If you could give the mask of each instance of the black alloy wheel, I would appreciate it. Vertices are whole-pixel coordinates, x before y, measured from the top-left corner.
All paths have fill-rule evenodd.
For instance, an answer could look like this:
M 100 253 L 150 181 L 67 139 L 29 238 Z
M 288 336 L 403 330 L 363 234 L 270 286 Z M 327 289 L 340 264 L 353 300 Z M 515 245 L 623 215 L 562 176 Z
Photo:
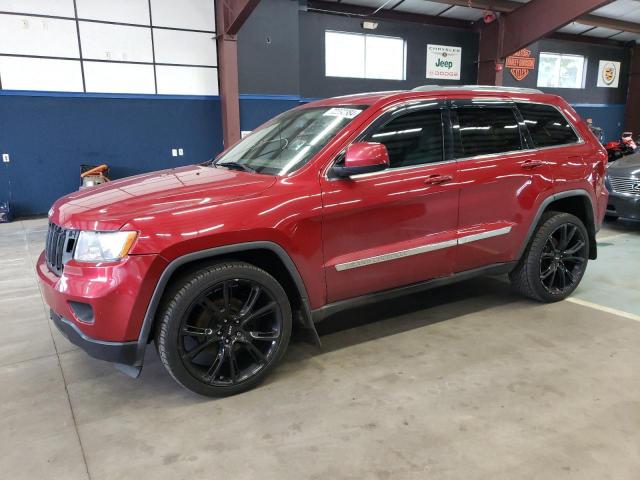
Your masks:
M 583 222 L 575 215 L 564 212 L 549 211 L 543 214 L 529 243 L 515 268 L 510 272 L 509 277 L 514 288 L 522 294 L 530 298 L 544 302 L 554 302 L 562 300 L 571 294 L 577 287 L 585 272 L 589 257 L 589 238 L 587 230 Z
M 283 333 L 282 314 L 272 294 L 257 282 L 245 279 L 234 279 L 220 282 L 199 295 L 182 318 L 178 343 L 178 349 L 185 367 L 192 375 L 211 385 L 230 386 L 236 385 L 254 376 L 273 358 Z
M 265 271 L 255 266 L 244 262 L 230 261 L 209 266 L 188 274 L 175 281 L 172 289 L 166 296 L 159 314 L 155 337 L 156 346 L 163 365 L 176 381 L 186 388 L 200 394 L 217 397 L 231 395 L 251 389 L 260 383 L 276 365 L 283 356 L 288 346 L 292 327 L 292 311 L 287 294 L 275 278 Z
M 555 228 L 548 237 L 540 257 L 540 280 L 545 289 L 552 294 L 562 294 L 573 289 L 583 274 L 587 261 L 587 240 L 578 226 L 572 223 L 565 223 Z

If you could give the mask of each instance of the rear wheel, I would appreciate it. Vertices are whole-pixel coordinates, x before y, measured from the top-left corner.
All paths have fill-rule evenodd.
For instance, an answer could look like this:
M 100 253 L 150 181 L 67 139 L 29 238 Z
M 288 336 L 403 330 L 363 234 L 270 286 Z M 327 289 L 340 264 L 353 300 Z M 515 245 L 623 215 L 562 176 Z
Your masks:
M 567 213 L 549 212 L 543 216 L 531 242 L 517 267 L 510 274 L 510 278 L 515 288 L 524 295 L 542 302 L 552 302 L 562 300 L 571 294 L 579 284 L 585 272 L 589 255 L 589 246 L 587 230 L 581 220 L 575 216 Z
M 169 300 L 161 313 L 155 341 L 162 363 L 175 380 L 188 389 L 207 396 L 228 396 L 248 390 L 260 383 L 275 366 L 285 353 L 291 334 L 292 315 L 287 295 L 280 284 L 267 272 L 245 262 L 231 262 L 215 265 L 198 271 L 183 280 L 184 284 Z

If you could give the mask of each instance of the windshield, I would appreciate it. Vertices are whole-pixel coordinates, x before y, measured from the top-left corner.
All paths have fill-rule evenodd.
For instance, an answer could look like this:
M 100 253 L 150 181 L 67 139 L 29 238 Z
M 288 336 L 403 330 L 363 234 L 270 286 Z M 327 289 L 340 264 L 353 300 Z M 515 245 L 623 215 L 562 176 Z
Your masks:
M 214 165 L 273 175 L 285 175 L 302 167 L 343 128 L 367 107 L 365 106 L 346 106 L 344 107 L 313 107 L 289 111 L 278 116 L 237 144 L 216 161 Z

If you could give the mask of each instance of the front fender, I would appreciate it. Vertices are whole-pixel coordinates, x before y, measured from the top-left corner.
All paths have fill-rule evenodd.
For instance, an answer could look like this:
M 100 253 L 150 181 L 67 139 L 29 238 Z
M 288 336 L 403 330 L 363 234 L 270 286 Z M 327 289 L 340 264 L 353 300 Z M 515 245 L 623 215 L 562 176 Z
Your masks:
M 255 241 L 222 246 L 190 253 L 177 257 L 170 262 L 162 273 L 156 285 L 145 314 L 137 343 L 136 357 L 138 365 L 142 365 L 146 348 L 149 342 L 157 310 L 168 283 L 170 279 L 178 268 L 191 262 L 252 250 L 268 250 L 277 255 L 286 268 L 294 282 L 300 296 L 303 310 L 302 314 L 305 327 L 311 330 L 315 338 L 316 344 L 320 345 L 320 340 L 312 319 L 309 298 L 304 282 L 294 262 L 282 247 L 274 242 L 266 241 Z

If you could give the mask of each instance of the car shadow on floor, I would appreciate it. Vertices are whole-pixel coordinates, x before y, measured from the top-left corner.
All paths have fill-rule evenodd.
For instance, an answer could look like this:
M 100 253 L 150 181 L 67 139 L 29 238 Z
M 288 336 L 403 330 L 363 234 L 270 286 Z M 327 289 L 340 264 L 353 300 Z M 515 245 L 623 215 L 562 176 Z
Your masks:
M 347 310 L 335 314 L 316 325 L 322 342 L 322 348 L 299 348 L 305 340 L 302 335 L 295 335 L 293 340 L 294 346 L 285 361 L 294 361 L 356 345 L 362 343 L 424 327 L 465 315 L 475 313 L 507 303 L 522 300 L 521 296 L 512 291 L 505 276 L 498 277 L 481 277 L 450 285 L 436 288 L 422 292 Z
M 265 380 L 264 386 L 274 385 L 281 381 L 287 370 L 303 368 L 300 363 L 321 355 L 377 339 L 417 329 L 465 315 L 476 313 L 523 298 L 513 293 L 503 277 L 481 277 L 467 281 L 344 311 L 334 314 L 317 326 L 323 346 L 319 348 L 306 343 L 301 332 L 294 334 L 290 348 L 284 359 L 287 368 L 277 370 Z M 164 369 L 152 344 L 147 347 L 144 370 L 138 381 L 133 381 L 107 363 L 87 358 L 82 351 L 73 351 L 63 355 L 62 364 L 68 378 L 72 384 L 89 382 L 94 387 L 99 384 L 103 396 L 117 399 L 118 406 L 100 415 L 109 415 L 125 407 L 122 403 L 122 398 L 128 399 L 124 403 L 146 402 L 153 398 L 162 397 L 166 406 L 207 403 L 216 399 L 198 396 L 179 387 Z
M 618 233 L 640 233 L 640 220 L 623 219 L 619 219 L 615 220 L 606 217 L 603 226 L 608 230 Z

